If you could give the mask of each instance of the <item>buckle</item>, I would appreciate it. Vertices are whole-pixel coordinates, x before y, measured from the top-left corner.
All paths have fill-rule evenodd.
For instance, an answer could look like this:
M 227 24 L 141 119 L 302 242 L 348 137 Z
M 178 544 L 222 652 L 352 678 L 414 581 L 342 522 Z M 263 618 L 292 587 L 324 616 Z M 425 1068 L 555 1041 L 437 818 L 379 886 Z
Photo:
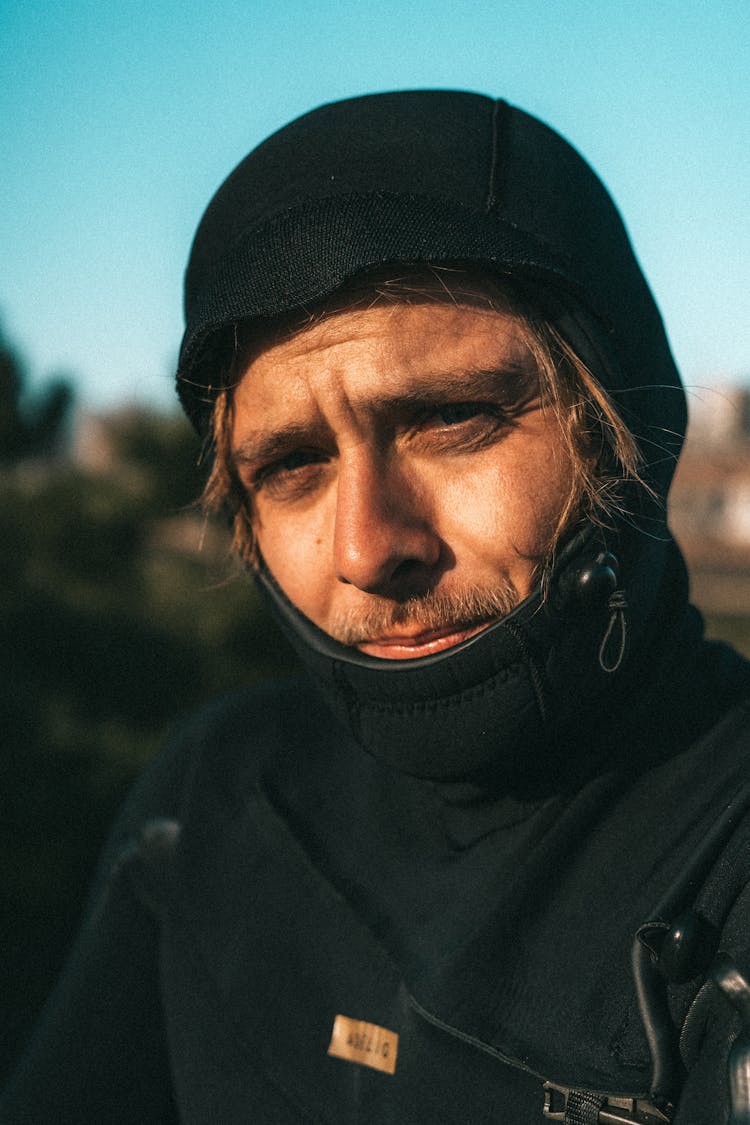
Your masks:
M 659 1108 L 646 1099 L 614 1096 L 594 1093 L 556 1085 L 550 1082 L 543 1082 L 544 1098 L 543 1115 L 547 1120 L 565 1123 L 574 1120 L 590 1120 L 598 1125 L 669 1125 L 672 1119 L 671 1107 Z M 588 1117 L 580 1116 L 588 1111 Z M 577 1113 L 577 1117 L 573 1118 L 571 1113 Z

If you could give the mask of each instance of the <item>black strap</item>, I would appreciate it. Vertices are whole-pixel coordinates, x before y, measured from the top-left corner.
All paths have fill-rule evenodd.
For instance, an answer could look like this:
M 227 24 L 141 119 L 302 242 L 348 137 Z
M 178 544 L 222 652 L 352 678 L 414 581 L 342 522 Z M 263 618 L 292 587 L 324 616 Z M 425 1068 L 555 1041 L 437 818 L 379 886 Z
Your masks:
M 564 1121 L 564 1125 L 599 1125 L 599 1113 L 605 1103 L 605 1098 L 592 1092 L 571 1090 L 568 1095 Z

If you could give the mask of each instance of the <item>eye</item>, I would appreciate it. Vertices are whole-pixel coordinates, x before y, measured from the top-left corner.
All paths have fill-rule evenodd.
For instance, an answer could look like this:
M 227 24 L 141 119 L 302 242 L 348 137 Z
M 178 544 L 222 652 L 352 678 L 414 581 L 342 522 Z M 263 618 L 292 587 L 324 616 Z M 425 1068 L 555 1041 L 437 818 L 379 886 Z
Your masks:
M 297 450 L 279 459 L 263 469 L 260 473 L 267 475 L 276 472 L 292 472 L 309 464 L 314 463 L 320 460 L 320 455 L 313 451 L 303 450 Z
M 313 485 L 323 465 L 328 459 L 324 453 L 315 450 L 299 449 L 280 457 L 258 470 L 253 477 L 252 484 L 256 491 L 264 490 L 272 496 L 282 498 L 286 495 L 296 494 L 309 490 Z
M 424 410 L 413 434 L 414 446 L 429 453 L 452 453 L 461 454 L 479 450 L 501 439 L 514 424 L 512 416 L 497 403 L 476 401 L 433 403 Z
M 449 427 L 458 425 L 482 415 L 492 414 L 493 417 L 497 416 L 497 408 L 484 403 L 470 402 L 449 403 L 441 406 L 435 410 L 435 417 L 444 425 Z

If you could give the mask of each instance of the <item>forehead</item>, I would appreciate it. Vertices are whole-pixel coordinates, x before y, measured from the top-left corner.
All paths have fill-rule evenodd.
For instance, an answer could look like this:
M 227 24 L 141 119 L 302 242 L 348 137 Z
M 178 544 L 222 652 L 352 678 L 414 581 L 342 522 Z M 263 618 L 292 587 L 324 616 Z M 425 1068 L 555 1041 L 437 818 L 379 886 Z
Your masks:
M 452 303 L 392 304 L 337 312 L 259 350 L 241 372 L 235 392 L 235 413 L 272 421 L 272 416 L 287 414 L 313 404 L 318 395 L 339 390 L 354 404 L 365 405 L 391 395 L 429 394 L 448 382 L 469 384 L 486 373 L 529 373 L 533 365 L 522 321 L 512 312 Z

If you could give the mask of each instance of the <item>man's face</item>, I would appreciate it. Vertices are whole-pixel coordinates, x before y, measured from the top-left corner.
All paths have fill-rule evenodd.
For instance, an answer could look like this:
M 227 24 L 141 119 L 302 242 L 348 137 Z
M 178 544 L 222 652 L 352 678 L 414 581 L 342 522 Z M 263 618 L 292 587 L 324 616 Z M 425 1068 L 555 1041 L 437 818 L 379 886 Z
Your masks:
M 239 476 L 252 496 L 258 545 L 268 567 L 292 603 L 327 634 L 368 654 L 387 659 L 417 658 L 448 648 L 485 627 L 530 593 L 571 487 L 571 469 L 556 417 L 540 403 L 537 370 L 513 315 L 468 306 L 441 304 L 395 304 L 338 313 L 261 352 L 247 367 L 235 392 L 232 446 Z

